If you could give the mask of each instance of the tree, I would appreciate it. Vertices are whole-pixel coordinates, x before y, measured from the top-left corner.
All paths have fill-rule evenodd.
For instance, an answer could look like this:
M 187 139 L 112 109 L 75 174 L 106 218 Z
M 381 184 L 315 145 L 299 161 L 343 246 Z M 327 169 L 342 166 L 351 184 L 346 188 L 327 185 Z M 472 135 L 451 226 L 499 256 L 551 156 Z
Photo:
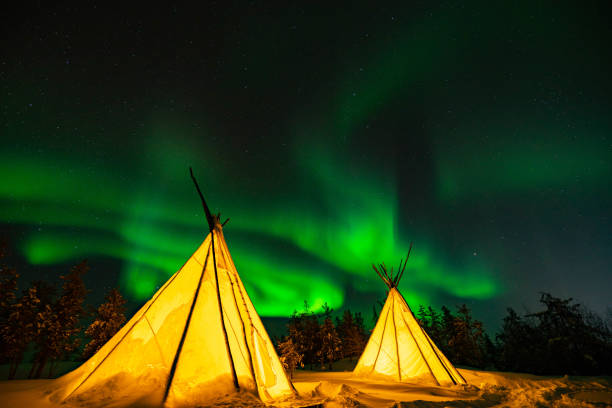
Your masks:
M 440 344 L 444 340 L 441 335 L 442 327 L 442 322 L 440 314 L 434 309 L 429 305 L 426 309 L 423 305 L 419 305 L 419 308 L 417 314 L 417 320 L 421 326 L 423 328 L 436 344 Z
M 363 322 L 363 318 L 360 313 L 352 314 L 349 310 L 345 310 L 343 314 L 342 318 L 336 318 L 336 329 L 342 343 L 342 347 L 341 354 L 344 359 L 346 357 L 353 358 L 360 356 L 364 349 L 366 344 L 366 336 Z
M 340 338 L 333 323 L 331 316 L 332 308 L 331 310 L 326 303 L 324 306 L 324 319 L 323 323 L 320 327 L 319 335 L 320 345 L 316 354 L 323 369 L 326 363 L 331 371 L 333 362 L 342 357 L 341 342 Z
M 97 310 L 93 321 L 86 330 L 85 334 L 90 340 L 83 350 L 83 358 L 89 358 L 103 346 L 121 327 L 126 321 L 124 304 L 125 306 L 126 301 L 117 289 L 113 287 L 105 297 L 105 302 L 100 305 Z
M 311 316 L 295 311 L 292 315 L 288 324 L 289 337 L 296 348 L 296 351 L 303 356 L 303 362 L 309 364 L 313 364 L 312 351 L 314 346 L 314 342 L 309 332 L 307 335 L 307 320 Z
M 290 379 L 293 379 L 293 374 L 295 370 L 298 366 L 303 368 L 303 354 L 299 353 L 298 349 L 289 336 L 286 339 L 278 344 L 279 356 L 281 362 L 284 368 L 289 375 Z
M 318 362 L 318 350 L 320 346 L 320 328 L 319 319 L 317 315 L 311 312 L 307 301 L 304 301 L 304 311 L 299 313 L 295 310 L 288 323 L 289 335 L 298 352 L 303 355 L 303 363 L 310 365 L 310 369 L 313 369 L 313 365 Z
M 481 367 L 483 363 L 483 356 L 480 347 L 484 340 L 484 332 L 482 323 L 472 318 L 470 309 L 464 304 L 457 307 L 457 315 L 454 320 L 454 332 L 452 336 L 449 340 L 449 346 L 453 348 L 455 352 L 455 360 L 457 364 L 463 364 L 475 367 Z
M 451 340 L 454 336 L 455 330 L 455 318 L 450 311 L 446 306 L 442 306 L 441 311 L 439 337 L 436 343 L 437 345 L 442 351 L 446 356 L 446 357 L 452 361 L 456 361 L 456 354 L 454 349 L 451 344 Z
M 321 328 L 318 316 L 307 309 L 300 317 L 302 331 L 301 336 L 303 348 L 304 362 L 305 364 L 309 364 L 311 369 L 318 360 L 319 353 L 319 349 L 321 345 Z
M 382 310 L 384 306 L 384 301 L 379 299 L 378 299 L 372 307 L 372 313 L 373 311 L 372 317 L 372 321 L 375 325 L 376 324 L 378 320 L 379 314 Z M 380 312 L 379 311 L 380 308 Z
M 305 356 L 312 369 L 314 364 L 317 362 L 318 355 L 318 351 L 321 345 L 321 339 L 320 337 L 321 333 L 319 319 L 317 315 L 311 312 L 303 315 L 304 322 L 304 328 L 305 352 Z
M 612 364 L 612 333 L 603 320 L 571 299 L 559 299 L 547 293 L 541 293 L 540 302 L 545 306 L 544 310 L 521 317 L 513 309 L 508 309 L 508 313 L 503 322 L 502 330 L 497 336 L 499 361 L 499 369 L 530 372 L 538 374 L 610 375 Z
M 8 316 L 10 305 L 16 300 L 17 284 L 19 276 L 15 268 L 10 267 L 3 262 L 6 255 L 6 248 L 5 244 L 0 244 L 0 318 L 3 323 Z
M 298 312 L 294 311 L 287 325 L 288 331 L 288 336 L 292 341 L 297 350 L 300 354 L 304 355 L 306 348 L 306 342 L 304 334 L 304 325 L 303 314 L 298 314 Z
M 494 370 L 496 366 L 497 356 L 497 348 L 495 344 L 485 331 L 479 344 L 482 357 L 482 361 L 480 367 L 485 369 Z
M 434 309 L 430 306 L 428 306 L 427 311 L 427 315 L 429 320 L 428 325 L 426 330 L 428 334 L 434 341 L 436 343 L 441 339 L 442 323 L 442 318 L 440 314 Z
M 9 320 L 14 308 L 13 307 L 17 297 L 17 283 L 19 276 L 15 268 L 11 268 L 4 263 L 4 259 L 6 254 L 6 243 L 0 243 L 0 333 L 10 333 Z M 10 345 L 5 342 L 4 336 L 0 336 L 0 363 L 5 363 L 12 360 L 14 351 Z
M 60 277 L 63 282 L 62 287 L 62 293 L 55 303 L 47 305 L 41 314 L 42 320 L 40 333 L 36 340 L 37 351 L 29 378 L 40 378 L 46 364 L 50 359 L 52 363 L 67 356 L 77 348 L 80 342 L 76 336 L 80 331 L 79 320 L 84 312 L 83 303 L 87 292 L 81 276 L 90 269 L 85 260 L 70 269 L 67 275 Z M 53 363 L 49 370 L 49 375 L 52 375 Z
M 29 345 L 36 337 L 39 333 L 41 325 L 40 302 L 36 287 L 31 287 L 23 292 L 22 296 L 14 303 L 10 305 L 10 314 L 6 323 L 2 328 L 1 333 L 2 341 L 5 347 L 4 349 L 9 367 L 8 379 L 13 379 L 22 360 L 24 353 Z
M 535 367 L 540 364 L 536 361 L 542 356 L 534 348 L 537 344 L 535 330 L 511 308 L 507 308 L 507 314 L 503 320 L 501 331 L 495 336 L 498 344 L 497 363 L 498 368 L 507 371 L 527 371 L 534 372 Z
M 536 319 L 537 331 L 540 337 L 541 355 L 545 357 L 539 371 L 544 374 L 562 373 L 567 374 L 603 374 L 610 373 L 611 353 L 612 344 L 611 339 L 611 333 L 605 329 L 605 325 L 600 325 L 592 318 L 590 313 L 579 304 L 574 302 L 572 298 L 564 299 L 557 298 L 547 293 L 541 293 L 540 301 L 547 309 L 527 316 Z
M 425 308 L 421 303 L 418 308 L 418 310 L 415 317 L 416 317 L 419 324 L 424 328 L 428 327 L 429 321 L 428 323 L 428 318 L 427 313 Z

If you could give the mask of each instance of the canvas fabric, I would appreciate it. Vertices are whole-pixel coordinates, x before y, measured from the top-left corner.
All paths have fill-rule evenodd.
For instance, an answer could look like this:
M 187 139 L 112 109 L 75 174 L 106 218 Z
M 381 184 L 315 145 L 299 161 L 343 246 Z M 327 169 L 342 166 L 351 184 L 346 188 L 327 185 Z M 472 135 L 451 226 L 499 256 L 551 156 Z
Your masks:
M 236 391 L 232 371 L 234 366 L 240 390 L 255 393 L 265 403 L 293 395 L 294 390 L 286 375 L 273 346 L 236 270 L 224 238 L 221 226 L 217 224 L 214 230 L 214 259 L 211 232 L 191 257 L 119 331 L 99 351 L 80 367 L 57 380 L 59 386 L 53 394 L 55 401 L 82 402 L 107 398 L 117 401 L 131 402 L 136 405 L 177 407 L 197 405 Z M 218 294 L 214 266 L 216 260 L 219 292 Z M 222 328 L 227 332 L 227 344 Z
M 366 376 L 379 377 L 401 382 L 411 382 L 423 380 L 431 381 L 439 385 L 465 384 L 466 382 L 456 369 L 438 348 L 427 334 L 421 327 L 403 297 L 396 288 L 391 288 L 376 325 L 354 371 L 356 376 Z

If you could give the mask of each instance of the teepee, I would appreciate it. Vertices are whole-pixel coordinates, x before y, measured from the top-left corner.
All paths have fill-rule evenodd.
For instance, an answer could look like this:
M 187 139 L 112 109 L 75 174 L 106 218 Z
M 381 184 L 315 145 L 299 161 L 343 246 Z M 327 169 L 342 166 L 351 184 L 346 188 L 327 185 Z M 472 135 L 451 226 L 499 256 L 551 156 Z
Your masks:
M 202 244 L 187 261 L 120 330 L 93 356 L 79 368 L 57 379 L 50 393 L 52 401 L 78 405 L 105 402 L 114 406 L 189 407 L 206 405 L 212 400 L 245 391 L 267 403 L 295 395 L 295 390 L 286 375 L 268 335 L 253 305 L 237 272 L 227 247 L 219 217 L 211 214 L 192 174 L 192 178 L 201 197 L 210 231 Z
M 393 277 L 393 269 L 389 275 L 384 264 L 380 265 L 380 271 L 373 265 L 374 269 L 387 286 L 389 290 L 387 299 L 380 313 L 377 323 L 363 352 L 354 370 L 354 374 L 360 377 L 371 377 L 402 382 L 416 382 L 421 381 L 432 382 L 438 385 L 466 384 L 465 380 L 456 369 L 438 348 L 419 324 L 407 303 L 397 288 L 399 282 L 404 272 L 410 251 L 403 264 L 401 260 L 397 274 Z

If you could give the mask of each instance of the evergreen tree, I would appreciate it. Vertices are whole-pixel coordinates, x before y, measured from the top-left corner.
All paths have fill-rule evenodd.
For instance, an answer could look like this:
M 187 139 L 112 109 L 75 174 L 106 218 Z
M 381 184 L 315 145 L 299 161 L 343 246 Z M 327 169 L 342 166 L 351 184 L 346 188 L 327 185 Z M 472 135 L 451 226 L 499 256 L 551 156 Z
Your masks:
M 0 334 L 5 348 L 6 358 L 9 365 L 9 371 L 8 378 L 13 379 L 22 360 L 24 353 L 29 345 L 36 337 L 39 333 L 41 325 L 40 308 L 40 300 L 35 286 L 24 291 L 21 297 L 14 303 L 10 305 L 10 315 Z
M 302 318 L 303 314 L 298 314 L 297 311 L 294 311 L 287 325 L 288 329 L 288 335 L 289 339 L 291 339 L 293 344 L 296 348 L 297 352 L 304 355 L 306 349 L 306 345 L 304 326 L 304 319 Z
M 324 308 L 324 318 L 323 323 L 320 327 L 320 331 L 318 337 L 320 341 L 318 349 L 316 354 L 323 369 L 327 363 L 329 371 L 332 369 L 332 363 L 342 357 L 341 341 L 332 320 L 331 315 L 332 310 L 325 303 Z
M 441 315 L 434 309 L 429 305 L 427 309 L 427 314 L 429 321 L 429 323 L 426 331 L 428 334 L 436 344 L 441 340 L 442 322 Z
M 504 320 L 501 332 L 497 336 L 499 362 L 499 368 L 505 370 L 531 372 L 537 374 L 550 374 L 601 375 L 611 374 L 612 360 L 612 334 L 602 319 L 582 307 L 571 299 L 561 299 L 542 292 L 540 302 L 545 306 L 544 310 L 521 317 L 510 308 Z
M 289 335 L 298 353 L 302 355 L 304 364 L 309 364 L 311 370 L 317 361 L 317 352 L 320 345 L 319 337 L 320 333 L 320 327 L 318 318 L 315 314 L 311 312 L 307 302 L 304 300 L 304 311 L 299 313 L 295 310 L 288 323 Z
M 90 339 L 83 352 L 83 358 L 89 358 L 94 354 L 109 340 L 110 340 L 126 321 L 125 312 L 125 305 L 126 301 L 117 289 L 113 287 L 105 297 L 105 302 L 100 305 L 97 310 L 93 321 L 85 331 L 85 335 Z
M 498 344 L 497 363 L 498 368 L 507 371 L 527 371 L 534 372 L 535 367 L 539 364 L 535 361 L 541 357 L 533 348 L 537 343 L 534 329 L 511 308 L 507 308 L 507 317 L 504 317 L 501 331 L 495 336 Z
M 437 345 L 445 355 L 449 359 L 455 363 L 456 358 L 456 354 L 451 342 L 455 335 L 455 318 L 450 311 L 446 306 L 442 306 L 441 311 L 441 315 L 440 320 L 441 322 L 439 334 L 439 339 Z
M 547 293 L 542 293 L 540 301 L 546 308 L 545 310 L 529 315 L 537 320 L 537 332 L 540 336 L 541 352 L 544 357 L 540 372 L 544 374 L 599 374 L 610 373 L 610 352 L 611 346 L 610 333 L 590 323 L 586 316 L 588 315 L 580 304 L 573 302 L 573 298 L 563 299 L 554 297 Z
M 336 327 L 339 338 L 340 337 L 342 346 L 341 355 L 343 357 L 355 358 L 361 355 L 366 345 L 366 340 L 365 329 L 363 325 L 363 319 L 360 313 L 352 314 L 349 310 L 345 310 L 343 314 L 342 318 L 336 318 Z
M 417 312 L 415 318 L 416 316 L 417 320 L 421 326 L 422 327 L 426 329 L 429 325 L 429 321 L 425 307 L 421 304 L 420 304 Z
M 497 356 L 497 349 L 495 343 L 491 339 L 487 333 L 485 332 L 479 345 L 481 350 L 482 360 L 480 367 L 485 369 L 494 370 L 496 366 Z
M 435 309 L 430 306 L 426 308 L 420 304 L 416 317 L 421 326 L 427 333 L 431 337 L 432 341 L 440 347 L 442 344 L 446 344 L 447 340 L 442 335 L 442 319 L 440 314 Z M 448 319 L 454 323 L 454 319 Z M 450 311 L 447 310 L 449 315 L 450 317 Z
M 304 331 L 303 336 L 305 344 L 304 355 L 305 363 L 310 364 L 311 370 L 318 359 L 318 352 L 321 345 L 321 337 L 320 339 L 321 331 L 318 316 L 313 313 L 307 313 L 302 316 L 304 323 Z
M 483 363 L 483 358 L 480 346 L 483 342 L 484 330 L 481 322 L 473 319 L 470 310 L 465 303 L 457 308 L 457 315 L 454 320 L 454 331 L 453 335 L 449 340 L 449 346 L 454 349 L 455 361 L 458 364 L 463 364 L 475 367 L 481 367 Z
M 372 307 L 373 316 L 372 317 L 372 321 L 375 325 L 377 323 L 379 315 L 379 310 L 382 311 L 383 306 L 384 308 L 384 302 L 380 299 L 376 301 L 376 302 Z
M 363 335 L 365 340 L 367 340 L 366 331 L 364 320 L 364 318 L 361 312 L 356 312 L 354 315 L 354 319 L 355 325 L 358 329 Z
M 10 316 L 14 311 L 13 306 L 17 297 L 17 281 L 19 276 L 15 268 L 11 268 L 5 264 L 4 260 L 6 253 L 6 244 L 2 243 L 0 245 L 0 333 L 5 333 L 10 332 L 9 323 Z M 14 351 L 12 345 L 6 343 L 3 336 L 0 335 L 0 363 L 6 363 L 13 359 L 13 355 Z
M 360 312 L 356 312 L 354 316 L 354 324 L 352 330 L 348 333 L 347 338 L 348 345 L 347 350 L 349 353 L 349 357 L 354 358 L 360 357 L 364 350 L 367 343 L 368 338 L 365 327 L 363 317 Z
M 63 281 L 62 288 L 62 293 L 55 303 L 47 305 L 41 314 L 42 320 L 40 333 L 36 340 L 37 351 L 29 378 L 40 378 L 44 368 L 48 361 L 54 362 L 62 358 L 66 357 L 78 347 L 80 341 L 76 336 L 80 331 L 79 320 L 84 313 L 83 302 L 87 292 L 81 276 L 88 271 L 89 267 L 85 260 L 74 266 L 68 274 L 60 277 Z M 53 364 L 49 370 L 49 376 L 52 375 Z

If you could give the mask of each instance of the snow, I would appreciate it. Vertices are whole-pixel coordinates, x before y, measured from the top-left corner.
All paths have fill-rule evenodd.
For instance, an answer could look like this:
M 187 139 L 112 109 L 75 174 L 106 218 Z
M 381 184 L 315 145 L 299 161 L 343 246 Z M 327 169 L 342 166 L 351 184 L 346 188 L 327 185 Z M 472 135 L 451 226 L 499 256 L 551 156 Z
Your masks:
M 322 406 L 326 408 L 353 407 L 387 408 L 394 407 L 510 407 L 612 407 L 612 377 L 544 377 L 526 374 L 458 369 L 470 385 L 439 387 L 423 383 L 398 383 L 360 378 L 349 372 L 321 372 L 297 370 L 292 382 L 302 398 L 281 401 L 275 405 L 282 408 L 312 406 Z M 97 401 L 81 401 L 81 405 L 52 403 L 49 397 L 55 380 L 14 380 L 0 382 L 0 407 L 58 408 L 62 407 L 85 406 L 89 408 L 118 407 L 125 406 L 120 402 L 104 398 Z M 208 406 L 225 407 L 266 407 L 262 402 L 251 394 L 244 392 L 221 396 Z
M 450 387 L 439 387 L 421 383 L 396 383 L 360 378 L 355 376 L 350 372 L 318 372 L 298 371 L 295 376 L 293 382 L 300 394 L 324 397 L 326 408 L 347 407 L 359 407 L 386 408 L 398 406 L 405 407 L 538 407 L 589 407 L 612 406 L 612 377 L 543 377 L 526 374 L 481 371 L 464 369 L 458 369 L 470 385 L 458 385 Z

